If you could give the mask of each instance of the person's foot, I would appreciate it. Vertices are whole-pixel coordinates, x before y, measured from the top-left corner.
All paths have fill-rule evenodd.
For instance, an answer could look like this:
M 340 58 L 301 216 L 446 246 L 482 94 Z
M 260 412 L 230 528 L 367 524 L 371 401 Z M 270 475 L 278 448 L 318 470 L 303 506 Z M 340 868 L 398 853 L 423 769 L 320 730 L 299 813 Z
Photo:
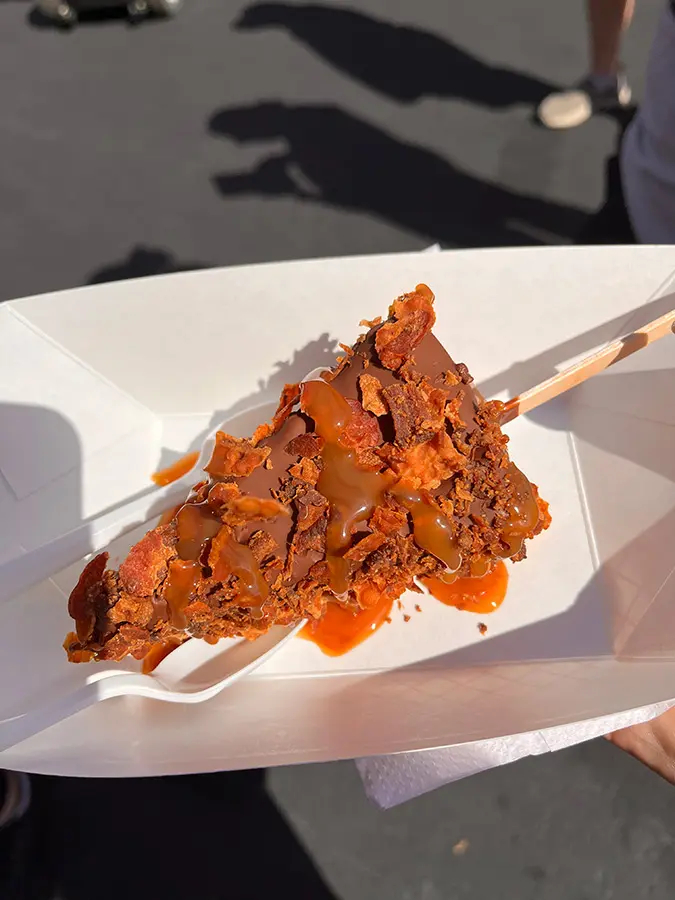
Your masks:
M 537 117 L 544 126 L 550 129 L 565 129 L 577 127 L 592 117 L 596 112 L 620 109 L 629 105 L 632 95 L 631 89 L 623 72 L 615 76 L 589 76 L 575 89 L 550 94 L 540 104 L 537 110 Z

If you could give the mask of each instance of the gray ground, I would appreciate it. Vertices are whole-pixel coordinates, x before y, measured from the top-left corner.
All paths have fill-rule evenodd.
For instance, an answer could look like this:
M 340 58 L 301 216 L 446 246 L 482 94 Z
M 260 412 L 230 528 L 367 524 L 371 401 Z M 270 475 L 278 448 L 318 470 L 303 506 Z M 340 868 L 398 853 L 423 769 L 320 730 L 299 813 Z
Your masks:
M 288 4 L 188 0 L 179 20 L 130 29 L 122 19 L 89 21 L 69 35 L 42 26 L 22 0 L 0 0 L 0 300 L 100 280 L 216 264 L 421 248 L 437 239 L 447 246 L 571 242 L 603 198 L 603 161 L 616 142 L 617 123 L 601 118 L 572 133 L 548 133 L 531 123 L 530 106 L 553 85 L 567 84 L 584 72 L 585 54 L 582 5 L 533 1 L 355 0 L 351 13 L 338 4 L 299 11 Z M 675 794 L 633 761 L 601 742 L 474 777 L 384 814 L 369 806 L 350 763 L 280 770 L 268 775 L 272 796 L 337 898 L 435 900 L 439 898 L 672 898 L 675 888 Z M 36 834 L 68 855 L 74 849 L 63 821 L 80 822 L 84 843 L 103 785 L 47 781 L 36 784 Z M 182 842 L 194 801 L 171 799 L 170 790 L 217 792 L 214 781 L 149 784 L 129 787 L 129 797 L 158 792 L 148 803 L 158 814 L 174 809 Z M 624 56 L 639 95 L 648 47 L 660 2 L 641 0 Z M 179 890 L 177 879 L 142 897 L 269 897 L 272 888 L 235 891 L 230 873 L 227 889 Z M 208 834 L 215 837 L 232 807 L 230 782 L 218 782 L 224 792 Z M 77 864 L 100 874 L 106 863 L 79 850 Z M 263 807 L 245 827 L 255 850 Z M 83 895 L 63 875 L 61 895 L 69 900 Z M 305 885 L 293 894 L 315 900 L 326 893 Z M 274 885 L 284 896 L 291 891 L 279 874 Z M 105 847 L 107 820 L 101 815 L 98 829 Z M 142 896 L 128 882 L 119 896 Z M 30 862 L 32 842 L 26 838 L 20 850 Z M 451 850 L 463 838 L 469 845 L 462 856 Z M 223 841 L 214 841 L 210 854 L 222 855 Z

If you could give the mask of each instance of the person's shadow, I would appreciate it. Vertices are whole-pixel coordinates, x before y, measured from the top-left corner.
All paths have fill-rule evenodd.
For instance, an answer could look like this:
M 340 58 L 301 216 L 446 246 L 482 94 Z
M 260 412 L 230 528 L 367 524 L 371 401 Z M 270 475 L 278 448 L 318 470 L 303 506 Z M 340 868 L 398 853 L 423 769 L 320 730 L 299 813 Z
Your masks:
M 286 151 L 272 153 L 252 170 L 215 175 L 212 183 L 224 197 L 246 194 L 296 197 L 305 201 L 370 214 L 430 241 L 460 247 L 571 243 L 589 218 L 586 213 L 572 207 L 513 192 L 464 172 L 438 155 L 415 144 L 405 142 L 333 105 L 300 105 L 271 101 L 254 105 L 222 109 L 212 116 L 207 126 L 214 135 L 225 136 L 240 143 L 288 142 Z
M 86 279 L 86 283 L 90 285 L 143 277 L 210 268 L 209 264 L 201 262 L 186 260 L 179 260 L 171 253 L 161 248 L 138 245 L 132 249 L 126 258 L 102 267 L 96 270 Z
M 408 25 L 398 25 L 341 5 L 299 4 L 276 2 L 261 2 L 248 6 L 234 26 L 239 30 L 248 31 L 275 28 L 287 31 L 335 68 L 388 97 L 399 102 L 413 102 L 427 96 L 462 98 L 472 103 L 498 108 L 520 103 L 534 105 L 556 87 L 552 84 L 506 67 L 490 65 L 436 34 Z

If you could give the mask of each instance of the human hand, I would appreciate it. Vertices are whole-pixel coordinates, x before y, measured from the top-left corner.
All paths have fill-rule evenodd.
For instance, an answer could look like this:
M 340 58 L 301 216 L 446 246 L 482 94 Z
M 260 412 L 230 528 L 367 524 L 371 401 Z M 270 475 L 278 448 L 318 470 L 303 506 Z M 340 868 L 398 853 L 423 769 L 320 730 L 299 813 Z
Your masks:
M 607 739 L 643 763 L 672 784 L 675 784 L 675 706 L 654 719 L 645 723 L 631 726 L 606 735 Z

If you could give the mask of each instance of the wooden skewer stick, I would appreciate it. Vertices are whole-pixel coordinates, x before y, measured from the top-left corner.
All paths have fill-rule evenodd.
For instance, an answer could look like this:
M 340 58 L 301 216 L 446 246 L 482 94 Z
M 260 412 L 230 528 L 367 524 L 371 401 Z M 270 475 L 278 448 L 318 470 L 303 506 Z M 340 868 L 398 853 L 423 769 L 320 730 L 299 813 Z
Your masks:
M 506 402 L 500 422 L 504 424 L 511 421 L 519 415 L 530 411 L 578 385 L 614 364 L 675 330 L 675 309 L 643 327 L 601 349 L 521 394 Z

